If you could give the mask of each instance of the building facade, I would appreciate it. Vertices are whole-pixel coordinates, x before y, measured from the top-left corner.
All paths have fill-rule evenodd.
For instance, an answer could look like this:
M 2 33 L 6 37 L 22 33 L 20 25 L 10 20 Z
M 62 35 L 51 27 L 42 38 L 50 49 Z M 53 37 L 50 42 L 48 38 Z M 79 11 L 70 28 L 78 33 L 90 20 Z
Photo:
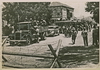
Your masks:
M 53 2 L 50 4 L 50 8 L 52 11 L 52 20 L 70 20 L 73 16 L 73 14 L 74 8 L 68 6 L 68 5 L 60 3 L 61 2 Z

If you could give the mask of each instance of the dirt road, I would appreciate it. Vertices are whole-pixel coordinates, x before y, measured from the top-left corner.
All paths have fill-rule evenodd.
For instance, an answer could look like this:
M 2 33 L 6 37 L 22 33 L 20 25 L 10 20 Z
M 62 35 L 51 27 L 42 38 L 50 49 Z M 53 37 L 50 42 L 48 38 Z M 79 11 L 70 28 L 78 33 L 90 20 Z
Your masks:
M 63 35 L 65 34 L 60 34 L 59 36 L 51 37 L 47 37 L 47 39 L 43 41 L 38 42 L 40 43 L 35 43 L 30 45 L 24 46 L 10 46 L 9 43 L 6 43 L 3 48 L 2 51 L 3 49 L 3 53 L 7 53 L 2 55 L 6 58 L 7 58 L 8 62 L 4 62 L 3 65 L 4 66 L 8 66 L 22 68 L 49 68 L 53 60 L 54 59 L 46 58 L 30 57 L 29 56 L 38 55 L 39 56 L 53 57 L 53 56 L 49 48 L 48 49 L 48 44 L 52 44 L 53 48 L 55 49 L 57 48 L 58 40 L 61 39 L 62 41 L 62 47 L 59 49 L 62 49 L 61 54 L 62 52 L 64 56 L 65 55 L 69 56 L 68 52 L 69 52 L 71 51 L 65 52 L 64 51 L 64 50 L 67 51 L 63 48 L 70 47 L 74 47 L 74 49 L 80 48 L 83 48 L 83 50 L 80 50 L 85 52 L 86 53 L 84 54 L 89 53 L 93 51 L 87 52 L 88 50 L 86 49 L 84 50 L 84 47 L 79 47 L 82 46 L 83 46 L 83 40 L 81 34 L 81 32 L 79 31 L 76 39 L 76 43 L 73 45 L 71 45 L 72 41 L 71 43 L 71 38 L 67 38 Z M 63 60 L 62 58 L 66 58 L 67 57 L 63 57 L 61 58 L 61 62 L 64 68 L 69 66 L 66 66 L 70 64 L 65 64 L 68 63 L 69 59 L 72 63 L 73 61 L 72 65 L 75 61 L 76 63 L 76 59 L 74 62 L 73 60 L 77 57 L 73 57 L 77 55 L 79 56 L 79 55 L 84 53 L 80 52 L 76 52 L 76 50 L 73 51 L 74 55 L 72 55 L 73 59 L 70 60 L 70 58 L 66 60 L 65 59 Z M 90 46 L 92 43 L 92 36 L 90 31 L 88 34 L 88 40 Z M 97 54 L 96 58 L 97 58 L 96 60 L 98 60 L 98 56 L 98 54 Z M 23 56 L 21 55 L 26 55 L 24 54 L 28 55 L 28 58 L 27 56 Z M 11 54 L 18 54 L 16 55 L 9 55 Z M 78 66 L 75 67 L 81 67 L 80 65 Z M 63 61 L 66 62 L 66 63 L 63 63 Z M 79 46 L 77 47 L 75 48 L 75 46 Z M 71 50 L 72 50 L 71 52 L 74 50 L 70 49 Z M 98 53 L 99 52 L 95 52 L 97 53 Z M 16 56 L 19 55 L 21 56 Z M 73 67 L 74 67 L 74 66 L 70 66 Z M 77 53 L 79 54 L 76 54 Z

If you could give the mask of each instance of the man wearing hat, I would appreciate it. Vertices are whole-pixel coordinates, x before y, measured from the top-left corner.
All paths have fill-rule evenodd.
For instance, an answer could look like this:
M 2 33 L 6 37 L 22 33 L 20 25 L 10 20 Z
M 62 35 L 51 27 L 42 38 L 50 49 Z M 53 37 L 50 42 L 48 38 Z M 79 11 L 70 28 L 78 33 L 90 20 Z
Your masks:
M 84 27 L 81 34 L 83 38 L 84 46 L 88 46 L 88 34 L 86 28 Z
M 92 34 L 92 38 L 93 40 L 92 45 L 98 45 L 99 41 L 99 27 L 95 26 L 94 27 Z
M 74 27 L 72 30 L 72 44 L 75 44 L 75 41 L 77 36 L 77 32 Z

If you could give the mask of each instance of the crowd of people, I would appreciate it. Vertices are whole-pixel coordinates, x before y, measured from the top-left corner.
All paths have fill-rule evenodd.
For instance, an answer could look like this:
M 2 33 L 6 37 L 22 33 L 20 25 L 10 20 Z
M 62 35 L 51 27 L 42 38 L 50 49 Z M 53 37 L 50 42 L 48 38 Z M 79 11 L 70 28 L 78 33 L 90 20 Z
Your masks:
M 99 41 L 99 26 L 98 28 L 97 24 L 93 24 L 95 25 L 80 25 L 82 26 L 76 25 L 65 26 L 61 29 L 63 30 L 59 32 L 62 32 L 65 36 L 65 37 L 73 39 L 72 40 L 72 44 L 75 44 L 76 38 L 79 30 L 80 32 L 81 30 L 81 35 L 83 39 L 84 46 L 88 46 L 88 33 L 91 32 L 92 32 L 92 45 L 98 45 Z
M 66 36 L 64 37 L 71 38 L 72 38 L 72 44 L 75 44 L 76 38 L 79 30 L 80 32 L 81 30 L 81 35 L 83 38 L 83 40 L 84 46 L 88 46 L 88 32 L 91 32 L 92 30 L 92 45 L 98 45 L 99 41 L 99 26 L 98 28 L 97 24 L 92 25 L 88 25 L 87 23 L 84 25 L 72 25 L 64 26 L 59 29 L 60 33 L 62 33 Z M 4 35 L 8 36 L 10 33 L 11 35 L 11 33 L 13 30 L 11 26 L 7 26 L 7 24 L 4 28 L 3 26 L 3 35 L 6 36 Z
M 9 36 L 9 34 L 11 34 L 13 30 L 12 26 L 4 25 L 6 26 L 2 28 L 2 35 L 5 36 Z

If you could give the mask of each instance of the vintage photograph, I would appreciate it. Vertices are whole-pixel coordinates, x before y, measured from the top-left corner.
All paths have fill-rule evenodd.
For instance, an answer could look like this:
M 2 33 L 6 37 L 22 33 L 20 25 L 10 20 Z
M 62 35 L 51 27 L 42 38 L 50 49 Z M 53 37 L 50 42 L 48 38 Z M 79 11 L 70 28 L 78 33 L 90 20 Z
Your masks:
M 24 69 L 29 68 L 95 68 L 99 67 L 99 25 L 100 27 L 99 20 L 99 2 L 94 2 L 96 1 L 90 2 L 86 1 L 80 2 L 71 2 L 65 1 L 67 2 L 59 1 L 53 1 L 49 2 L 2 2 L 2 69 L 7 69 L 14 68 L 18 69 L 22 68 Z

